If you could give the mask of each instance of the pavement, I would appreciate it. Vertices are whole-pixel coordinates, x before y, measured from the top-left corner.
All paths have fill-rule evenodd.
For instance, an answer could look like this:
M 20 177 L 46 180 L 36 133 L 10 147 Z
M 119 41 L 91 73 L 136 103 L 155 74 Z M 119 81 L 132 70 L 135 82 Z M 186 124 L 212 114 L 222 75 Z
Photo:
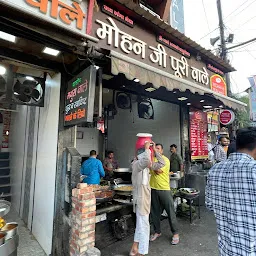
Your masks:
M 18 226 L 19 234 L 19 244 L 18 249 L 17 256 L 46 256 L 45 252 L 43 250 L 40 245 L 35 238 L 27 228 L 23 221 L 19 218 L 18 213 L 13 209 L 11 209 L 11 210 L 7 215 L 5 218 L 7 222 L 16 222 L 20 225 Z
M 169 224 L 167 220 L 163 220 L 161 224 L 162 230 L 162 236 L 155 241 L 150 243 L 150 247 L 148 256 L 218 256 L 217 236 L 215 218 L 213 214 L 204 208 L 202 208 L 201 213 L 201 219 L 196 219 L 191 225 L 188 220 L 183 218 L 178 218 L 180 229 L 180 243 L 176 246 L 171 245 L 171 237 Z M 125 240 L 117 242 L 102 250 L 101 249 L 102 256 L 128 256 L 133 241 L 133 237 L 130 237 Z

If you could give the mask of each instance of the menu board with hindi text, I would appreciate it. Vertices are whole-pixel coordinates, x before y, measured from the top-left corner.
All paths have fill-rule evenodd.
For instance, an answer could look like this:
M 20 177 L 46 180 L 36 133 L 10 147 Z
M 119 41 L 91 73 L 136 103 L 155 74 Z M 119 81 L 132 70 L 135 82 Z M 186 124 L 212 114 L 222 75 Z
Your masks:
M 191 156 L 192 160 L 200 160 L 207 159 L 208 157 L 207 133 L 207 128 L 208 124 L 207 119 L 207 113 L 204 112 L 199 110 L 194 109 L 190 109 L 190 148 L 192 152 Z
M 79 124 L 85 122 L 93 122 L 94 104 L 95 93 L 96 79 L 96 67 L 92 65 L 84 70 L 68 82 L 68 87 L 65 100 L 64 124 L 66 126 L 70 126 Z

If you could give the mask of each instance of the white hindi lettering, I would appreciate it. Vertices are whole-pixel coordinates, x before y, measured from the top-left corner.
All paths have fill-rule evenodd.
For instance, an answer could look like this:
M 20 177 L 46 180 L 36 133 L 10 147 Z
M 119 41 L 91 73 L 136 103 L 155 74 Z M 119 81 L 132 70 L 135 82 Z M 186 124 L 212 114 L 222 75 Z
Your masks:
M 150 54 L 150 60 L 154 63 L 158 63 L 159 66 L 163 66 L 165 69 L 166 65 L 166 57 L 167 55 L 164 47 L 160 44 L 158 44 L 157 48 L 150 46 L 148 47 L 154 51 Z
M 96 32 L 97 36 L 101 39 L 105 39 L 107 36 L 107 43 L 112 46 L 112 38 L 114 32 L 114 47 L 118 48 L 119 46 L 119 35 L 121 39 L 120 46 L 120 47 L 124 52 L 129 54 L 132 50 L 136 55 L 142 55 L 140 56 L 144 59 L 145 58 L 146 48 L 146 43 L 124 32 L 119 29 L 115 23 L 112 18 L 108 17 L 107 19 L 111 25 L 107 24 L 106 23 L 99 20 L 96 20 L 97 23 L 101 24 L 101 28 L 98 28 Z
M 188 77 L 188 68 L 189 66 L 187 60 L 183 55 L 181 58 L 181 59 L 176 58 L 172 56 L 170 56 L 171 60 L 171 66 L 174 71 L 175 69 L 175 71 L 174 75 L 180 78 L 182 78 L 184 76 Z
M 196 81 L 203 84 L 208 85 L 209 81 L 209 75 L 206 69 L 203 66 L 203 71 L 194 67 L 191 67 L 192 71 L 191 73 L 191 77 Z

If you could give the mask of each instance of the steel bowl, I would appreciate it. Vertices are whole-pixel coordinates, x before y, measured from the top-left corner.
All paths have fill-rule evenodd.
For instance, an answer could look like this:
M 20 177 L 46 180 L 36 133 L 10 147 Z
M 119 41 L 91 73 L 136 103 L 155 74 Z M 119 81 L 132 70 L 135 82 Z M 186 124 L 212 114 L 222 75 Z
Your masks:
M 4 232 L 0 232 L 0 246 L 4 244 L 5 243 L 6 233 Z
M 0 217 L 2 217 L 6 215 L 10 210 L 11 204 L 9 201 L 4 200 L 0 200 Z
M 14 222 L 10 222 L 12 223 L 7 223 L 1 230 L 1 231 L 6 233 L 6 235 L 5 240 L 7 240 L 15 236 L 16 234 L 17 236 L 18 230 L 18 223 Z

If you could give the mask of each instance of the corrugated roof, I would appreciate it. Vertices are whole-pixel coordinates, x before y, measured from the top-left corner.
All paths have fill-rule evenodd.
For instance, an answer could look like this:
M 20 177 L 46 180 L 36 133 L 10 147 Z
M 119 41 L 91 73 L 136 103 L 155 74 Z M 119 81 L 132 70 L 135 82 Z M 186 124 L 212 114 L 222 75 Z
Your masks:
M 152 23 L 168 33 L 169 33 L 174 37 L 181 41 L 182 41 L 190 47 L 195 49 L 211 61 L 216 63 L 223 67 L 226 71 L 235 71 L 237 70 L 233 67 L 231 65 L 215 55 L 209 50 L 207 50 L 200 45 L 194 41 L 187 37 L 182 33 L 170 26 L 169 24 L 162 20 L 157 18 L 152 14 L 146 10 L 142 8 L 137 4 L 130 0 L 115 0 L 118 2 L 124 5 L 128 8 L 132 10 L 136 13 Z

